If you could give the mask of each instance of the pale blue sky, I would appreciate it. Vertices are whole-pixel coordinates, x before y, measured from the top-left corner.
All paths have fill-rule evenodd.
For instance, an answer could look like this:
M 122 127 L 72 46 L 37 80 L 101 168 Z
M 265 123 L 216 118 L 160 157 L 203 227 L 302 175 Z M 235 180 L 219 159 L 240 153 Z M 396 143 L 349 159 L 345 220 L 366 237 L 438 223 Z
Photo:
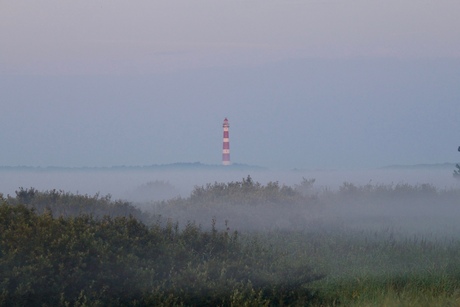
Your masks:
M 198 161 L 209 164 L 220 164 L 223 118 L 230 118 L 231 161 L 277 168 L 364 168 L 395 164 L 458 162 L 460 98 L 460 1 L 454 1 L 200 1 L 49 1 L 24 1 L 0 0 L 0 165 L 75 166 L 143 165 Z

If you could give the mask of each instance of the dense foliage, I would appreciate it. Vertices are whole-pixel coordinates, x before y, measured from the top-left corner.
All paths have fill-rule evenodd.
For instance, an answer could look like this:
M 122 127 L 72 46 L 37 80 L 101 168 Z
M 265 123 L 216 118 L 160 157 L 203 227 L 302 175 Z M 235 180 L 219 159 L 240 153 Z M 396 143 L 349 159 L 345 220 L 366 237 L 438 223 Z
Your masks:
M 145 208 L 152 213 L 176 220 L 183 224 L 190 220 L 206 226 L 207 221 L 213 218 L 218 221 L 218 228 L 226 229 L 225 221 L 229 221 L 230 227 L 240 230 L 254 230 L 293 229 L 297 226 L 303 229 L 305 213 L 309 216 L 319 204 L 316 196 L 309 192 L 314 181 L 305 179 L 301 184 L 294 187 L 281 185 L 277 182 L 269 182 L 264 185 L 253 180 L 250 175 L 240 181 L 224 183 L 207 184 L 203 186 L 196 186 L 188 198 L 176 198 L 164 201 L 153 202 L 150 208 Z
M 234 229 L 249 231 L 295 230 L 299 231 L 317 224 L 358 221 L 359 223 L 372 221 L 379 225 L 402 217 L 417 218 L 422 214 L 431 214 L 442 219 L 441 212 L 450 220 L 449 209 L 457 212 L 460 189 L 439 189 L 430 184 L 423 184 L 411 185 L 406 183 L 390 184 L 368 184 L 359 186 L 349 182 L 345 182 L 336 190 L 314 187 L 315 179 L 304 179 L 298 184 L 291 186 L 281 185 L 277 182 L 269 182 L 265 185 L 255 181 L 249 176 L 240 181 L 225 183 L 218 183 L 196 186 L 188 198 L 175 198 L 164 201 L 151 202 L 150 206 L 144 205 L 145 210 L 154 214 L 180 221 L 181 225 L 191 220 L 203 225 L 213 218 L 217 220 L 219 229 L 225 229 L 224 221 L 229 221 L 229 225 Z
M 8 196 L 6 200 L 11 204 L 21 204 L 25 205 L 29 208 L 33 208 L 38 214 L 48 212 L 55 216 L 78 216 L 84 214 L 90 215 L 96 218 L 100 218 L 107 215 L 112 217 L 123 216 L 127 217 L 132 216 L 143 221 L 147 221 L 145 214 L 128 202 L 119 200 L 113 201 L 110 195 L 102 196 L 98 194 L 93 196 L 68 193 L 61 190 L 39 191 L 34 188 L 27 189 L 21 188 L 15 192 L 16 197 Z
M 265 185 L 263 185 L 258 182 L 254 182 L 250 175 L 240 181 L 225 183 L 220 183 L 208 184 L 205 186 L 197 187 L 193 190 L 189 199 L 191 203 L 213 205 L 241 205 L 248 206 L 262 204 L 268 205 L 277 204 L 283 204 L 287 205 L 297 203 L 304 203 L 305 199 L 301 194 L 296 192 L 295 189 L 289 186 L 280 186 L 278 182 L 270 182 Z
M 337 191 L 314 189 L 314 179 L 305 179 L 293 188 L 273 182 L 263 185 L 248 177 L 239 182 L 215 183 L 195 188 L 189 197 L 151 203 L 151 213 L 145 214 L 128 202 L 114 201 L 109 197 L 78 195 L 53 190 L 42 192 L 32 189 L 19 189 L 14 197 L 0 195 L 0 306 L 83 306 L 87 305 L 214 306 L 456 306 L 460 300 L 460 247 L 458 222 L 460 189 L 439 189 L 429 184 L 356 185 L 345 182 Z
M 311 293 L 304 285 L 319 277 L 311 272 L 309 268 L 301 264 L 286 265 L 286 255 L 275 249 L 269 249 L 254 241 L 243 243 L 236 232 L 218 231 L 213 227 L 209 232 L 189 223 L 181 230 L 176 224 L 170 223 L 163 225 L 159 222 L 149 227 L 132 217 L 105 217 L 96 219 L 88 215 L 54 218 L 49 211 L 40 215 L 24 205 L 12 205 L 4 201 L 0 208 L 0 306 L 113 305 L 152 305 L 238 306 L 242 304 L 265 305 L 302 304 L 312 299 Z

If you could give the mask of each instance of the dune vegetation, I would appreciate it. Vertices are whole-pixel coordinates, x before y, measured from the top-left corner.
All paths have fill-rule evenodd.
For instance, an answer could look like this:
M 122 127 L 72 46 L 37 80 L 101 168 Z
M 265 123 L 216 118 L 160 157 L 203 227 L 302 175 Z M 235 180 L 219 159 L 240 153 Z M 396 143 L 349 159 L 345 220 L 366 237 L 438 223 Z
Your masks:
M 189 197 L 144 203 L 141 209 L 128 201 L 112 200 L 110 196 L 72 194 L 62 191 L 42 191 L 20 188 L 14 196 L 0 196 L 0 306 L 300 306 L 456 306 L 460 304 L 460 243 L 455 221 L 459 218 L 459 189 L 442 190 L 427 184 L 368 185 L 360 186 L 345 182 L 338 191 L 314 190 L 314 179 L 305 180 L 292 187 L 273 182 L 263 185 L 248 177 L 239 182 L 217 183 L 196 187 Z

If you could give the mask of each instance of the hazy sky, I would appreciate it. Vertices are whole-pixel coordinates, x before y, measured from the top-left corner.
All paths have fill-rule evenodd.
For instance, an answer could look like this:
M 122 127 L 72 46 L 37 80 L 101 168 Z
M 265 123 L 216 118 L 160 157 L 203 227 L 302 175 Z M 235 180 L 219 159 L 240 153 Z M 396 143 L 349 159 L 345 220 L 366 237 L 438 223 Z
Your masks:
M 53 0 L 32 1 L 0 0 L 0 165 L 74 166 L 144 165 L 183 162 L 221 163 L 222 121 L 227 116 L 230 122 L 231 161 L 277 168 L 362 168 L 398 164 L 439 163 L 460 161 L 460 90 L 460 1 L 321 1 L 223 0 L 125 1 Z

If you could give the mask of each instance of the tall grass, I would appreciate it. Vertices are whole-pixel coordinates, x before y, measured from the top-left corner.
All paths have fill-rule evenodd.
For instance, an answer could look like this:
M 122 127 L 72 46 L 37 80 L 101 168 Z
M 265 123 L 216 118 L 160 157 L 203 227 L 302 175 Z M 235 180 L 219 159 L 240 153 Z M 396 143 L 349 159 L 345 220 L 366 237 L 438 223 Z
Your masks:
M 361 230 L 338 227 L 334 229 L 321 230 L 317 229 L 300 232 L 287 232 L 275 231 L 262 235 L 261 241 L 283 249 L 291 263 L 302 263 L 312 268 L 315 274 L 325 274 L 323 278 L 308 285 L 317 299 L 311 304 L 321 306 L 457 306 L 460 301 L 460 242 L 454 237 L 435 237 L 427 238 L 422 235 L 408 235 L 388 228 L 377 231 Z

